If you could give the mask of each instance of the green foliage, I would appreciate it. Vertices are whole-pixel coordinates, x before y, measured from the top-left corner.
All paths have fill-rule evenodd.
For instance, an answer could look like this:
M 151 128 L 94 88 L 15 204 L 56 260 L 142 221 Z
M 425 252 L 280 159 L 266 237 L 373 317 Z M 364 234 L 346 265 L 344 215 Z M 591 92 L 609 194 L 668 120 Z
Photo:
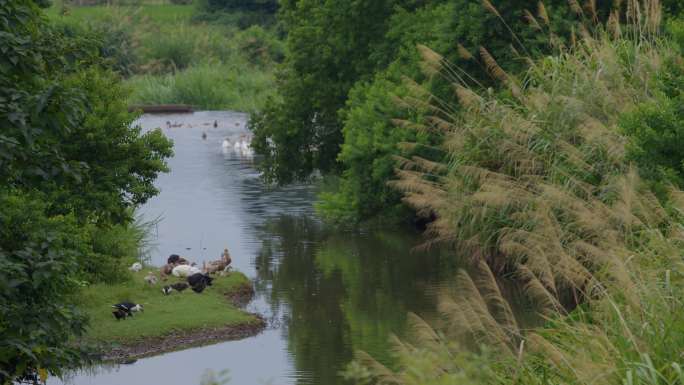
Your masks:
M 0 194 L 0 263 L 4 267 L 0 278 L 0 383 L 7 384 L 18 378 L 31 378 L 39 372 L 48 371 L 52 374 L 59 374 L 63 368 L 80 363 L 82 353 L 65 345 L 70 338 L 83 332 L 85 318 L 73 304 L 72 297 L 78 288 L 78 281 L 74 278 L 80 269 L 77 261 L 86 257 L 88 246 L 74 216 L 48 216 L 43 197 L 37 194 L 28 194 L 3 189 Z
M 137 40 L 129 27 L 127 18 L 107 15 L 99 18 L 88 19 L 85 23 L 73 18 L 55 18 L 53 25 L 66 37 L 72 39 L 88 40 L 98 47 L 100 57 L 104 59 L 106 66 L 124 76 L 130 76 L 138 69 L 140 59 L 136 51 Z
M 275 23 L 275 15 L 278 9 L 278 0 L 198 0 L 197 5 L 198 12 L 195 16 L 195 20 L 207 21 L 229 25 L 235 25 L 242 29 L 255 25 L 267 26 Z
M 253 118 L 250 124 L 255 133 L 253 147 L 264 156 L 262 167 L 266 179 L 283 183 L 308 178 L 314 170 L 329 172 L 339 170 L 337 158 L 342 140 L 341 126 L 338 116 L 339 109 L 344 105 L 347 95 L 353 84 L 361 78 L 371 76 L 379 58 L 374 56 L 374 46 L 381 41 L 386 31 L 388 19 L 397 2 L 390 0 L 374 1 L 367 0 L 352 2 L 306 2 L 282 1 L 279 15 L 287 31 L 287 54 L 284 66 L 278 74 L 279 93 L 283 100 L 273 99 L 262 112 Z
M 385 39 L 377 48 L 379 52 L 387 51 L 387 56 L 396 58 L 385 70 L 378 72 L 370 84 L 360 82 L 349 92 L 347 104 L 340 114 L 340 119 L 343 123 L 344 140 L 338 158 L 343 168 L 340 190 L 336 193 L 323 194 L 318 207 L 323 215 L 335 221 L 356 221 L 379 215 L 390 216 L 401 207 L 399 194 L 387 186 L 387 182 L 393 178 L 396 162 L 393 157 L 399 153 L 398 143 L 416 140 L 415 131 L 404 126 L 391 123 L 393 119 L 416 121 L 416 114 L 397 104 L 395 99 L 406 95 L 408 90 L 402 78 L 409 77 L 420 83 L 444 101 L 453 100 L 452 91 L 424 76 L 419 63 L 421 59 L 416 47 L 417 43 L 426 45 L 447 56 L 447 60 L 457 63 L 465 69 L 478 68 L 477 63 L 460 58 L 453 43 L 454 39 L 476 53 L 478 47 L 486 45 L 495 57 L 510 67 L 515 67 L 515 60 L 509 47 L 516 44 L 519 50 L 524 49 L 542 51 L 544 43 L 535 38 L 526 40 L 525 48 L 521 48 L 497 17 L 478 5 L 455 1 L 431 3 L 415 9 L 399 7 L 392 16 Z M 507 19 L 514 20 L 522 18 L 523 7 L 534 7 L 533 1 L 514 5 L 497 3 L 498 11 Z M 439 142 L 439 136 L 433 133 L 422 133 L 421 144 L 434 144 Z M 524 23 L 513 24 L 516 34 L 523 36 L 531 32 Z M 480 75 L 479 81 L 488 85 L 492 80 Z M 487 21 L 474 24 L 468 21 L 476 19 Z M 413 153 L 418 155 L 429 150 L 423 149 Z
M 462 70 L 480 74 L 475 80 L 485 87 L 495 84 L 493 76 L 480 71 L 486 65 L 482 59 L 464 60 L 455 43 L 460 43 L 476 57 L 483 45 L 498 62 L 514 72 L 522 68 L 521 55 L 538 55 L 549 51 L 548 33 L 567 37 L 572 22 L 578 18 L 564 1 L 551 1 L 546 9 L 551 21 L 542 34 L 525 22 L 525 9 L 537 13 L 538 1 L 493 1 L 499 16 L 476 2 L 461 0 L 418 2 L 396 0 L 346 3 L 282 2 L 280 17 L 288 34 L 286 59 L 278 75 L 278 88 L 281 99 L 270 102 L 250 123 L 255 133 L 255 149 L 265 157 L 261 167 L 267 180 L 282 183 L 308 178 L 315 171 L 341 174 L 340 192 L 323 194 L 319 207 L 325 216 L 335 220 L 358 220 L 396 209 L 400 204 L 398 195 L 385 185 L 393 176 L 392 156 L 398 154 L 397 143 L 413 138 L 409 131 L 392 123 L 393 118 L 408 120 L 415 119 L 393 103 L 394 98 L 405 92 L 404 77 L 412 78 L 445 101 L 454 100 L 452 90 L 422 74 L 417 44 L 428 45 L 460 68 L 453 76 L 463 76 Z M 438 135 L 424 134 L 423 143 L 438 143 Z M 600 4 L 596 17 L 606 18 L 608 5 Z
M 272 94 L 273 84 L 272 67 L 283 58 L 284 46 L 274 33 L 259 26 L 239 30 L 233 25 L 224 25 L 191 23 L 189 11 L 193 7 L 168 5 L 144 5 L 139 7 L 71 7 L 66 15 L 52 16 L 70 36 L 100 43 L 100 54 L 107 57 L 106 64 L 127 77 L 126 83 L 133 92 L 127 102 L 136 104 L 189 103 L 199 108 L 228 109 L 251 111 L 262 107 L 267 96 Z
M 84 281 L 120 279 L 121 263 L 131 255 L 131 250 L 111 249 L 106 240 L 109 235 L 123 242 L 139 243 L 130 224 L 132 210 L 158 192 L 152 183 L 158 174 L 167 170 L 165 160 L 171 153 L 171 143 L 158 131 L 143 133 L 131 125 L 134 117 L 126 111 L 126 94 L 108 69 L 112 61 L 100 57 L 103 45 L 95 36 L 85 36 L 62 26 L 56 28 L 47 23 L 32 0 L 12 1 L 0 0 L 0 124 L 0 262 L 6 269 L 0 280 L 0 383 L 8 383 L 16 379 L 42 377 L 48 373 L 59 374 L 63 367 L 77 364 L 82 354 L 67 345 L 70 339 L 83 331 L 84 317 L 74 308 L 76 289 Z
M 134 115 L 127 113 L 126 94 L 114 77 L 94 69 L 90 69 L 81 72 L 67 82 L 66 86 L 80 90 L 88 100 L 89 112 L 79 125 L 60 140 L 64 143 L 62 151 L 65 158 L 72 162 L 87 165 L 87 172 L 82 173 L 77 181 L 45 186 L 52 189 L 56 202 L 64 202 L 60 210 L 72 210 L 81 216 L 118 222 L 126 221 L 130 209 L 144 203 L 159 192 L 153 183 L 159 173 L 169 171 L 164 160 L 172 155 L 172 143 L 158 130 L 141 133 L 141 128 L 132 126 Z
M 641 175 L 649 180 L 662 198 L 670 184 L 674 184 L 680 188 L 684 187 L 684 132 L 684 92 L 684 65 L 681 56 L 666 59 L 664 70 L 654 74 L 656 95 L 650 100 L 636 106 L 633 110 L 626 113 L 621 117 L 620 126 L 623 132 L 630 140 L 627 150 L 627 157 L 639 167 Z M 684 40 L 680 41 L 684 35 L 679 31 L 681 23 L 675 21 L 668 24 L 669 35 L 674 42 L 669 47 L 683 54 Z
M 400 161 L 399 180 L 393 183 L 416 210 L 434 218 L 428 233 L 473 264 L 456 276 L 454 288 L 439 295 L 439 316 L 429 322 L 415 315 L 408 316 L 415 338 L 394 342 L 401 368 L 392 371 L 361 352 L 350 374 L 361 383 L 422 384 L 472 383 L 505 384 L 676 384 L 682 383 L 682 357 L 677 346 L 684 342 L 684 321 L 680 309 L 684 290 L 681 257 L 681 214 L 684 209 L 684 193 L 671 187 L 660 201 L 638 173 L 632 161 L 645 171 L 666 169 L 678 174 L 681 168 L 679 122 L 681 56 L 658 37 L 658 1 L 632 2 L 644 18 L 633 19 L 629 28 L 640 35 L 587 34 L 572 48 L 532 61 L 524 81 L 506 79 L 507 90 L 490 92 L 470 87 L 458 80 L 451 80 L 462 109 L 456 109 L 418 86 L 403 101 L 418 108 L 433 107 L 416 128 L 440 130 L 445 136 L 440 146 L 448 158 L 405 158 Z M 505 296 L 504 276 L 519 281 L 522 292 L 543 316 L 544 324 L 531 330 L 521 326 Z M 427 50 L 424 63 L 439 73 L 454 73 L 453 65 Z M 463 362 L 464 351 L 473 353 Z
M 631 142 L 628 151 L 628 155 L 639 167 L 642 175 L 660 185 L 659 191 L 664 192 L 667 183 L 673 183 L 679 186 L 684 186 L 684 111 L 682 107 L 682 97 L 673 100 L 665 98 L 640 105 L 633 111 L 622 117 L 621 126 Z
M 193 66 L 173 75 L 149 75 L 134 77 L 128 83 L 133 90 L 129 101 L 134 104 L 152 104 L 181 103 L 188 104 L 205 109 L 229 109 L 241 111 L 253 111 L 261 108 L 267 95 L 271 94 L 272 77 L 268 74 L 256 69 L 247 70 L 242 65 L 209 62 Z
M 217 10 L 238 11 L 255 11 L 273 14 L 278 10 L 278 0 L 205 0 L 204 6 L 209 10 L 213 11 Z
M 182 70 L 190 66 L 197 56 L 195 34 L 192 34 L 186 27 L 182 27 L 170 33 L 161 34 L 152 39 L 148 40 L 149 44 L 145 44 L 145 60 L 148 66 L 154 67 L 157 71 L 164 72 L 173 72 L 178 70 Z

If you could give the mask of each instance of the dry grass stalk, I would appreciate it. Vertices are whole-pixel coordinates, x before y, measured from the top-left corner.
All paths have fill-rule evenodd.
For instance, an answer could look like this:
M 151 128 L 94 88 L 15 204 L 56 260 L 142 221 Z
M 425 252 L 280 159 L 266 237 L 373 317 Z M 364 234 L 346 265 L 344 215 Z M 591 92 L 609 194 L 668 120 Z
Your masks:
M 472 60 L 473 58 L 473 56 L 462 44 L 458 43 L 457 46 L 457 51 L 460 57 L 465 60 Z
M 550 25 L 550 20 L 544 4 L 541 0 L 538 4 L 538 15 L 547 27 L 548 26 Z

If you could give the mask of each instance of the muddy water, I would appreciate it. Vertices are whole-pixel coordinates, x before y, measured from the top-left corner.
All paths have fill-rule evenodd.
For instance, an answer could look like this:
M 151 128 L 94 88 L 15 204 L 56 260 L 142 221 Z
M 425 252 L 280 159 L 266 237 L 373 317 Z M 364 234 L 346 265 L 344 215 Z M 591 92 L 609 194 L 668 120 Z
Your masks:
M 175 155 L 170 161 L 171 172 L 160 177 L 156 183 L 162 192 L 142 208 L 147 219 L 160 218 L 155 230 L 157 244 L 151 255 L 152 264 L 162 264 L 170 253 L 177 253 L 199 262 L 216 258 L 226 246 L 230 249 L 234 266 L 254 279 L 257 296 L 247 309 L 261 313 L 268 319 L 268 328 L 257 336 L 238 341 L 219 343 L 143 359 L 128 365 L 99 367 L 73 374 L 65 383 L 80 385 L 151 384 L 178 385 L 200 384 L 213 375 L 234 385 L 345 384 L 339 373 L 349 363 L 355 350 L 364 350 L 390 365 L 388 338 L 390 333 L 405 334 L 405 318 L 408 311 L 424 314 L 435 310 L 432 295 L 449 282 L 455 268 L 438 255 L 409 251 L 421 241 L 415 233 L 400 229 L 377 231 L 344 231 L 324 226 L 315 216 L 312 207 L 315 196 L 314 187 L 300 185 L 274 189 L 263 186 L 254 167 L 254 159 L 243 152 L 221 146 L 225 137 L 236 142 L 245 132 L 246 115 L 227 112 L 199 112 L 187 115 L 145 115 L 138 121 L 144 129 L 160 128 L 175 142 Z M 55 379 L 47 384 L 60 384 Z

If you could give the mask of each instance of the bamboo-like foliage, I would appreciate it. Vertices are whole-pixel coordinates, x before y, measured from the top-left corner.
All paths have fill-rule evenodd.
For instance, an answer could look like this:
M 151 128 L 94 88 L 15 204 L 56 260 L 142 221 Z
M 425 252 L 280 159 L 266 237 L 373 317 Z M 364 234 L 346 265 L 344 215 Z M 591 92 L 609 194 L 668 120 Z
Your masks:
M 436 218 L 426 230 L 433 242 L 449 243 L 462 259 L 472 261 L 472 273 L 458 272 L 455 291 L 440 295 L 438 333 L 422 320 L 412 322 L 421 337 L 410 352 L 441 351 L 452 357 L 461 345 L 453 346 L 450 341 L 492 346 L 510 364 L 497 381 L 522 383 L 535 377 L 539 365 L 552 370 L 551 383 L 610 384 L 622 383 L 630 368 L 648 364 L 646 357 L 658 348 L 644 332 L 652 318 L 670 316 L 675 308 L 671 295 L 663 295 L 661 270 L 646 267 L 656 266 L 681 267 L 680 250 L 684 233 L 670 215 L 684 205 L 684 194 L 673 189 L 667 210 L 640 179 L 636 169 L 625 160 L 625 139 L 616 127 L 620 114 L 653 97 L 649 81 L 672 52 L 656 40 L 661 14 L 658 0 L 628 0 L 623 10 L 614 10 L 605 27 L 592 34 L 584 24 L 579 25 L 580 38 L 569 49 L 556 44 L 558 55 L 531 63 L 521 90 L 511 87 L 516 84 L 484 47 L 480 52 L 487 71 L 508 86 L 516 98 L 503 98 L 447 76 L 460 102 L 460 110 L 448 108 L 423 95 L 423 102 L 433 105 L 424 125 L 442 132 L 447 159 L 398 158 L 397 180 L 392 183 L 418 213 Z M 533 333 L 521 329 L 494 276 L 505 272 L 519 281 L 524 293 L 551 324 Z M 430 76 L 459 72 L 437 54 L 424 47 L 420 48 Z M 588 0 L 583 8 L 574 0 L 568 2 L 584 23 L 597 21 L 595 0 Z M 592 323 L 566 318 L 568 308 L 584 302 L 593 310 Z M 534 29 L 542 31 L 550 23 L 543 3 L 536 9 L 541 24 L 530 11 L 525 14 Z M 409 382 L 410 365 L 406 371 L 380 374 L 383 381 Z M 628 23 L 624 28 L 639 35 L 623 38 L 620 21 L 622 11 Z M 449 371 L 442 362 L 435 370 L 445 378 Z M 482 0 L 486 9 L 500 17 L 492 3 Z M 663 378 L 678 370 L 658 369 Z M 472 56 L 459 46 L 461 56 L 472 60 Z

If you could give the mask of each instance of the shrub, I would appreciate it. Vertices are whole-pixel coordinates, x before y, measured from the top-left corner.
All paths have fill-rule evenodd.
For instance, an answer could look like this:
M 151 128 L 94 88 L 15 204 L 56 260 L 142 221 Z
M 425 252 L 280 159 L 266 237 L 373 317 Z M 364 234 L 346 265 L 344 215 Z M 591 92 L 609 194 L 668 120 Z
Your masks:
M 88 247 L 84 235 L 73 216 L 48 217 L 43 196 L 2 189 L 0 196 L 0 261 L 4 271 L 0 276 L 0 369 L 0 383 L 8 384 L 17 379 L 46 379 L 47 373 L 60 374 L 64 368 L 81 363 L 84 357 L 79 350 L 68 346 L 67 342 L 84 331 L 85 317 L 75 306 L 73 298 L 80 284 L 76 279 L 79 269 L 78 260 L 88 258 Z
M 196 49 L 197 39 L 195 35 L 185 25 L 164 33 L 156 34 L 146 39 L 144 58 L 146 59 L 146 68 L 159 72 L 170 72 L 186 69 L 195 61 L 198 53 Z

